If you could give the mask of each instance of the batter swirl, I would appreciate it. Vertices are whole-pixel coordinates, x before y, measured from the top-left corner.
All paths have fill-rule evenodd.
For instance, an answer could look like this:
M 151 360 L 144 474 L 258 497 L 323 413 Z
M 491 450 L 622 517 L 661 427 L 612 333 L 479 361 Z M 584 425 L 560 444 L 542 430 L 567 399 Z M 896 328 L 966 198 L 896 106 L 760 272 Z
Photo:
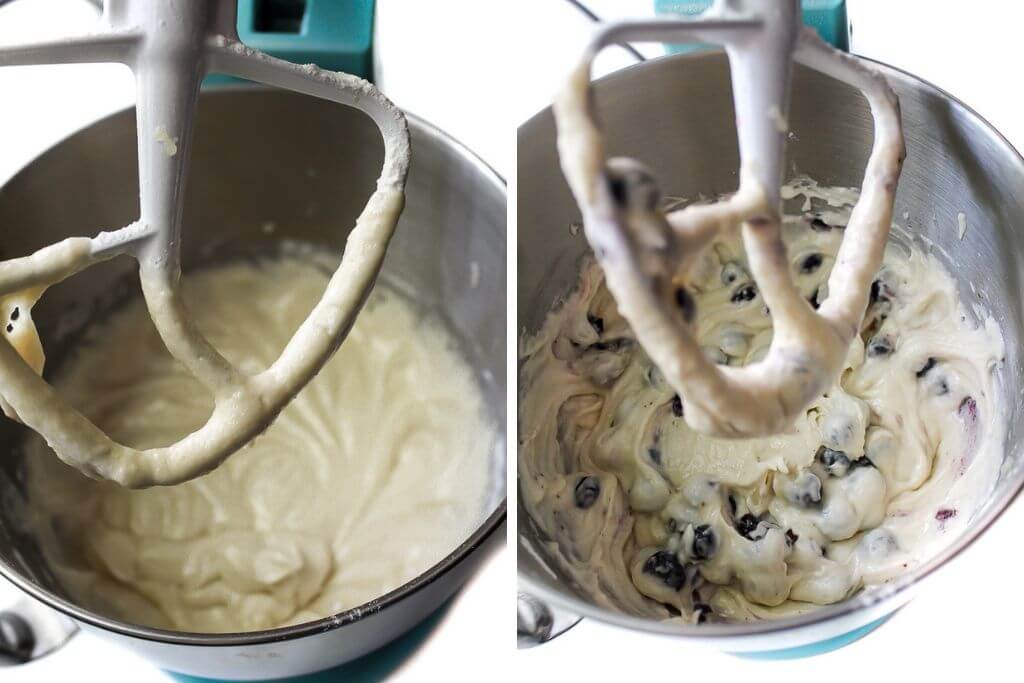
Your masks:
M 520 485 L 525 506 L 550 540 L 550 550 L 585 593 L 597 602 L 630 613 L 662 618 L 747 620 L 788 614 L 843 600 L 863 586 L 884 583 L 926 557 L 957 532 L 993 484 L 1001 461 L 1005 419 L 995 400 L 994 372 L 1003 358 L 1002 336 L 990 317 L 978 326 L 960 303 L 954 281 L 935 257 L 899 238 L 888 247 L 860 334 L 849 349 L 840 382 L 813 402 L 789 433 L 743 441 L 706 436 L 685 425 L 682 403 L 635 340 L 593 262 L 582 266 L 579 287 L 521 349 Z M 762 358 L 772 340 L 771 320 L 752 278 L 737 234 L 713 242 L 688 282 L 699 342 L 708 358 L 721 365 L 742 366 Z M 803 215 L 788 216 L 783 227 L 793 275 L 803 296 L 816 308 L 827 296 L 827 281 L 855 191 L 822 189 L 806 179 L 787 189 L 785 197 L 804 196 Z
M 483 520 L 495 432 L 485 417 L 480 389 L 447 330 L 438 322 L 420 314 L 393 290 L 378 286 L 341 349 L 263 435 L 211 473 L 182 485 L 136 490 L 88 479 L 54 457 L 40 437 L 31 442 L 29 490 L 48 562 L 75 603 L 132 623 L 190 632 L 244 632 L 312 621 L 367 603 L 418 576 L 454 550 Z M 82 412 L 121 442 L 142 448 L 163 446 L 204 422 L 214 406 L 211 396 L 166 351 L 140 300 L 96 328 L 54 383 Z M 220 267 L 186 278 L 183 290 L 197 324 L 225 356 L 246 372 L 258 372 L 273 360 L 324 291 L 334 262 L 321 269 L 303 261 L 289 259 Z

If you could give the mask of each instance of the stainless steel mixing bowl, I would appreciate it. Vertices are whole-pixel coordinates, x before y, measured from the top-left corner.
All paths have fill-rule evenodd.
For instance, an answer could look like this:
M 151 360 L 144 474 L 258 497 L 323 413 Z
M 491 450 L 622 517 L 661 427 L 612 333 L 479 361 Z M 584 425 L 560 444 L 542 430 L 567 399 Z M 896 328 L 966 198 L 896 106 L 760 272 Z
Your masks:
M 896 204 L 897 222 L 908 224 L 910 232 L 931 240 L 957 280 L 963 301 L 988 308 L 1004 331 L 1007 355 L 999 384 L 1010 419 L 1004 467 L 995 489 L 964 534 L 947 549 L 888 586 L 864 591 L 847 601 L 798 617 L 761 623 L 684 626 L 624 616 L 594 604 L 549 561 L 539 532 L 519 506 L 518 563 L 522 589 L 533 598 L 534 625 L 551 626 L 540 604 L 629 628 L 699 640 L 733 652 L 760 652 L 805 646 L 864 630 L 907 602 L 919 582 L 966 548 L 1002 513 L 1020 491 L 1024 478 L 1021 434 L 1024 418 L 1021 396 L 1024 378 L 1019 349 L 1024 326 L 1021 292 L 1024 246 L 1020 230 L 1024 223 L 1024 162 L 1010 144 L 974 112 L 953 97 L 905 72 L 878 64 L 900 96 L 908 151 Z M 628 155 L 651 166 L 665 193 L 690 197 L 715 195 L 736 189 L 738 162 L 727 61 L 719 51 L 657 59 L 616 73 L 596 83 L 596 107 L 607 134 L 609 156 Z M 518 146 L 518 328 L 536 332 L 553 302 L 574 287 L 579 261 L 588 250 L 584 237 L 567 229 L 580 215 L 559 170 L 552 113 L 546 109 L 520 127 Z M 871 146 L 872 120 L 864 98 L 851 87 L 799 66 L 794 75 L 787 168 L 830 185 L 859 186 Z M 957 233 L 957 213 L 964 212 L 969 227 L 961 242 Z
M 300 240 L 340 250 L 375 181 L 384 152 L 374 124 L 357 112 L 326 102 L 279 91 L 240 87 L 205 92 L 201 100 L 187 198 L 184 240 L 186 268 L 215 254 L 266 248 L 283 239 Z M 73 617 L 82 627 L 122 643 L 162 667 L 182 673 L 237 680 L 275 678 L 317 671 L 350 661 L 398 637 L 438 608 L 474 571 L 490 543 L 499 543 L 505 515 L 505 448 L 503 436 L 491 455 L 492 485 L 476 531 L 467 541 L 424 575 L 373 602 L 328 619 L 296 627 L 238 635 L 209 635 L 163 632 L 122 623 L 83 609 L 70 602 L 48 569 L 24 520 L 33 501 L 24 491 L 23 428 L 2 419 L 0 435 L 0 573 L 31 596 Z M 502 436 L 506 418 L 506 198 L 503 180 L 469 151 L 429 124 L 410 116 L 413 152 L 406 207 L 384 267 L 384 276 L 424 306 L 442 315 L 463 344 L 462 351 L 474 369 L 491 415 Z M 77 133 L 39 157 L 0 190 L 0 257 L 19 256 L 66 236 L 127 224 L 138 215 L 134 111 L 115 114 Z M 126 260 L 93 268 L 54 289 L 40 303 L 37 317 L 54 368 L 80 328 L 122 294 L 132 264 Z

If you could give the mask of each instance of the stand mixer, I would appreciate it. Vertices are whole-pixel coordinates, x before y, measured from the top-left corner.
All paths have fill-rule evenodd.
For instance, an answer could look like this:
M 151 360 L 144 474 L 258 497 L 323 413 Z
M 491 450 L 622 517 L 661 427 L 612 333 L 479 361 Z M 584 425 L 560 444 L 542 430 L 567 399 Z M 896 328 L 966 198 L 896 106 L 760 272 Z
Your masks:
M 404 189 L 410 160 L 408 128 L 403 114 L 369 82 L 355 76 L 292 64 L 249 48 L 237 41 L 235 1 L 211 0 L 153 2 L 138 0 L 106 0 L 101 32 L 40 44 L 0 48 L 0 65 L 120 62 L 132 68 L 136 81 L 140 211 L 137 222 L 93 237 L 71 237 L 24 257 L 0 262 L 0 314 L 6 322 L 5 343 L 0 343 L 0 395 L 5 412 L 41 434 L 61 459 L 90 477 L 105 479 L 133 488 L 181 483 L 207 473 L 267 428 L 289 401 L 313 378 L 344 340 L 375 282 L 404 203 Z M 180 296 L 181 221 L 191 136 L 201 80 L 207 73 L 220 73 L 343 104 L 364 111 L 380 129 L 386 154 L 376 188 L 350 234 L 342 260 L 320 301 L 278 358 L 267 370 L 251 376 L 231 365 L 194 326 Z M 45 358 L 30 310 L 47 288 L 91 266 L 122 255 L 138 260 L 142 291 L 153 320 L 168 351 L 196 377 L 215 399 L 214 413 L 203 427 L 169 447 L 139 451 L 114 441 L 69 404 L 40 376 Z
M 896 188 L 905 154 L 898 99 L 883 77 L 860 61 L 828 46 L 810 29 L 801 28 L 799 0 L 720 0 L 696 19 L 624 22 L 603 27 L 594 38 L 554 104 L 561 166 L 583 216 L 586 235 L 622 315 L 629 321 L 641 344 L 681 398 L 685 420 L 693 429 L 717 436 L 738 438 L 772 435 L 786 430 L 809 403 L 836 381 L 852 339 L 858 334 L 874 277 L 880 267 L 891 224 Z M 617 43 L 644 40 L 663 42 L 695 41 L 722 44 L 729 58 L 741 162 L 738 191 L 726 200 L 665 212 L 660 208 L 661 196 L 651 172 L 630 158 L 607 160 L 590 90 L 591 63 L 604 46 Z M 874 120 L 874 139 L 859 201 L 851 217 L 828 284 L 829 297 L 815 311 L 800 294 L 791 275 L 780 228 L 780 190 L 787 133 L 790 78 L 793 59 L 860 89 L 869 102 Z M 765 359 L 743 367 L 718 366 L 703 355 L 692 330 L 696 303 L 687 288 L 687 277 L 703 251 L 719 233 L 740 226 L 752 275 L 773 317 L 774 337 Z

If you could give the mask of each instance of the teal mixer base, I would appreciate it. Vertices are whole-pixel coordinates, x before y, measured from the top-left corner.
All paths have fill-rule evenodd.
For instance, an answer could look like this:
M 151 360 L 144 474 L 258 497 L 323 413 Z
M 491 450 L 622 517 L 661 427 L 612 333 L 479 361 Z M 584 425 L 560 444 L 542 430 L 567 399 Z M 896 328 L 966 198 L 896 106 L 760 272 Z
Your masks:
M 815 29 L 821 38 L 834 47 L 849 52 L 850 32 L 845 0 L 801 0 L 803 23 Z M 713 4 L 713 0 L 655 0 L 655 13 L 661 16 L 674 16 L 694 17 L 704 12 Z M 666 45 L 666 51 L 670 54 L 686 53 L 714 46 L 692 44 L 685 45 Z
M 243 44 L 271 55 L 298 64 L 315 64 L 324 69 L 349 73 L 373 82 L 373 38 L 375 5 L 373 0 L 238 0 L 237 34 Z M 204 81 L 204 86 L 216 86 L 245 83 L 240 79 L 218 74 L 210 74 Z
M 787 660 L 811 657 L 834 651 L 852 643 L 862 638 L 875 630 L 886 622 L 893 615 L 889 614 L 877 620 L 851 631 L 829 639 L 797 647 L 769 651 L 753 652 L 739 652 L 729 653 L 740 658 L 765 661 L 772 660 Z
M 238 7 L 238 36 L 244 44 L 285 60 L 299 64 L 313 63 L 325 69 L 345 72 L 372 80 L 373 70 L 373 42 L 374 0 L 239 0 Z

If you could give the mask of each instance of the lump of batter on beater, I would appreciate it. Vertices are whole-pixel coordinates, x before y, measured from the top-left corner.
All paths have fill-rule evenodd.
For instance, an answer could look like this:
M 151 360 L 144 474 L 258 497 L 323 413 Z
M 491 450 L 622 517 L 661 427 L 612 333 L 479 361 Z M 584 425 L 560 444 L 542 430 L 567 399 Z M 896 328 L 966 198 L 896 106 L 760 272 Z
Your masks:
M 684 408 L 619 314 L 597 264 L 584 262 L 576 292 L 551 312 L 540 333 L 522 342 L 519 471 L 523 505 L 550 540 L 553 557 L 596 602 L 632 614 L 691 622 L 772 618 L 843 600 L 864 587 L 881 584 L 914 567 L 956 537 L 993 484 L 1001 461 L 1005 418 L 997 399 L 994 374 L 1003 356 L 1002 336 L 991 318 L 976 325 L 959 300 L 955 281 L 939 261 L 897 228 L 874 286 L 859 338 L 851 345 L 840 382 L 814 401 L 789 432 L 759 439 L 729 440 L 694 433 L 681 419 Z M 760 301 L 738 235 L 721 236 L 708 249 L 688 282 L 678 282 L 692 300 L 697 341 L 713 361 L 741 367 L 764 356 L 772 337 L 771 320 Z M 855 194 L 801 181 L 783 194 L 819 206 L 815 216 L 789 215 L 783 226 L 796 285 L 808 303 L 825 301 L 829 276 Z M 577 505 L 561 491 L 580 492 L 579 481 L 600 482 L 600 504 Z M 583 360 L 604 340 L 617 340 L 601 360 Z
M 33 502 L 34 524 L 50 568 L 74 602 L 99 613 L 146 626 L 191 632 L 240 632 L 268 629 L 326 618 L 373 600 L 415 578 L 453 551 L 484 519 L 495 431 L 483 411 L 484 401 L 470 367 L 457 352 L 454 336 L 434 317 L 382 282 L 378 285 L 340 350 L 260 438 L 208 475 L 177 486 L 135 490 L 88 479 L 55 458 L 39 436 L 29 442 L 28 492 Z M 141 302 L 135 301 L 88 332 L 86 340 L 55 377 L 54 385 L 112 437 L 141 448 L 169 443 L 207 419 L 213 403 L 200 384 L 167 354 Z M 331 273 L 303 260 L 284 258 L 218 267 L 185 277 L 184 294 L 197 325 L 229 359 L 245 370 L 259 371 L 273 360 L 322 294 Z M 591 494 L 585 486 L 580 499 L 592 505 Z

